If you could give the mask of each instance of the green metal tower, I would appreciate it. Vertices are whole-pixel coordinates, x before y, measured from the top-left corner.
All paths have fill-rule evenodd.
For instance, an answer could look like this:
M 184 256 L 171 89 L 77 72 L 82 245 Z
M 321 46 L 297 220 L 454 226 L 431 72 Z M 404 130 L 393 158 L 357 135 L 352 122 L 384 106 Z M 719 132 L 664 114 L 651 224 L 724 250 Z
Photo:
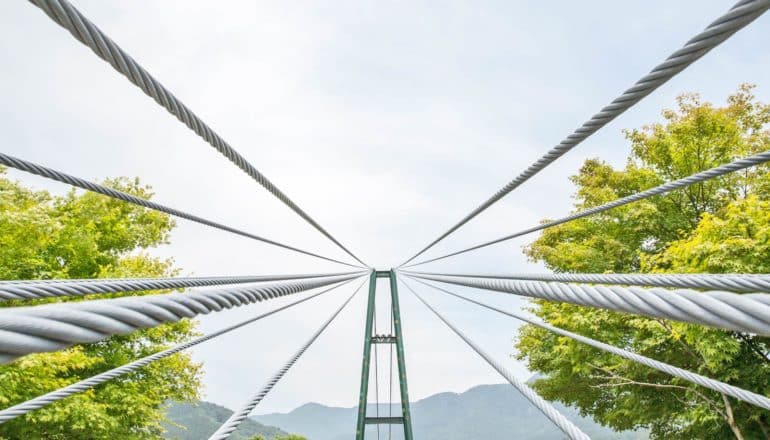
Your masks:
M 371 424 L 403 424 L 405 440 L 413 440 L 412 428 L 407 385 L 402 332 L 396 275 L 394 271 L 371 271 L 365 333 L 361 381 L 361 387 L 356 430 L 356 440 L 363 440 L 365 436 L 365 426 Z M 396 344 L 396 349 L 402 413 L 400 417 L 367 417 L 367 402 L 370 372 L 371 352 L 371 344 Z M 372 332 L 376 293 L 376 284 L 377 278 L 389 278 L 392 307 L 394 335 L 373 337 Z

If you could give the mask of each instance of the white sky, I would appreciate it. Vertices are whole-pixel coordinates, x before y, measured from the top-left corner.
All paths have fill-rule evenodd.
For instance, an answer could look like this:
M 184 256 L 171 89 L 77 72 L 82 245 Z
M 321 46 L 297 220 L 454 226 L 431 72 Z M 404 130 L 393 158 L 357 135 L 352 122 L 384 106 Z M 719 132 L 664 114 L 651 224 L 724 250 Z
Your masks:
M 251 2 L 153 1 L 111 2 L 79 0 L 75 5 L 321 224 L 368 263 L 383 269 L 399 264 L 480 203 L 732 5 L 720 0 L 549 2 L 526 1 L 428 2 Z M 32 5 L 20 0 L 0 2 L 0 124 L 4 152 L 88 179 L 137 175 L 156 189 L 158 202 L 281 241 L 343 259 L 344 254 Z M 599 156 L 620 165 L 630 150 L 620 131 L 658 120 L 661 108 L 672 106 L 677 93 L 696 90 L 719 104 L 743 81 L 759 83 L 758 96 L 770 101 L 769 17 L 765 15 L 430 252 L 434 256 L 536 224 L 541 219 L 569 212 L 573 188 L 566 178 L 587 158 Z M 352 285 L 195 348 L 195 358 L 205 363 L 205 399 L 232 407 L 240 405 L 303 343 L 353 289 Z M 365 301 L 363 291 L 256 410 L 260 413 L 289 410 L 308 401 L 353 407 L 358 395 Z M 401 296 L 411 400 L 442 391 L 462 391 L 476 384 L 501 382 L 500 378 L 402 287 Z M 296 273 L 338 270 L 342 268 L 181 220 L 170 245 L 152 251 L 156 255 L 173 256 L 187 275 Z M 438 307 L 499 360 L 510 356 L 517 322 L 422 289 Z M 543 267 L 527 262 L 520 250 L 534 235 L 424 267 L 428 269 L 488 272 L 543 271 Z M 202 317 L 201 330 L 205 332 L 279 306 L 289 298 Z M 457 288 L 513 310 L 526 303 L 512 296 Z M 62 193 L 67 187 L 13 172 L 25 184 Z M 530 376 L 513 358 L 507 364 L 521 379 Z

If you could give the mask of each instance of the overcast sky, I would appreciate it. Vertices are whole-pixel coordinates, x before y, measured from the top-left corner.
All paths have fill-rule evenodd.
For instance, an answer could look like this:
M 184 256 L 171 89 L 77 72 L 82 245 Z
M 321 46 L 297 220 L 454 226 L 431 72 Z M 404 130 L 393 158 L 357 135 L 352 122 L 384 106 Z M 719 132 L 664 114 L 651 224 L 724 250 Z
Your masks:
M 401 263 L 483 201 L 728 8 L 732 2 L 713 0 L 559 1 L 392 2 L 372 1 L 302 2 L 104 1 L 78 0 L 75 5 L 315 219 L 366 262 L 382 270 Z M 27 1 L 0 1 L 0 124 L 6 153 L 92 180 L 116 176 L 139 176 L 154 188 L 158 202 L 284 242 L 344 259 L 346 255 Z M 742 82 L 757 82 L 759 98 L 770 102 L 770 17 L 763 16 L 431 251 L 429 257 L 503 235 L 570 212 L 573 188 L 567 179 L 587 157 L 599 157 L 621 165 L 630 150 L 620 131 L 660 120 L 660 111 L 682 92 L 694 91 L 719 104 Z M 239 406 L 264 383 L 356 287 L 359 282 L 197 347 L 193 355 L 205 365 L 204 398 L 231 407 Z M 349 407 L 357 404 L 366 296 L 363 291 L 257 408 L 257 413 L 289 410 L 309 401 Z M 478 384 L 503 381 L 402 286 L 402 312 L 411 400 L 443 391 L 461 391 Z M 344 267 L 298 255 L 180 219 L 170 245 L 151 251 L 156 255 L 173 257 L 185 274 L 206 275 L 295 273 L 339 270 Z M 511 357 L 517 322 L 420 288 L 437 307 L 523 380 L 531 374 Z M 526 260 L 520 250 L 534 235 L 430 265 L 426 269 L 486 272 L 531 272 L 545 269 Z M 200 329 L 205 333 L 294 300 L 295 296 L 202 317 Z M 456 288 L 511 310 L 527 305 L 513 296 Z M 21 173 L 10 173 L 26 185 L 62 192 L 69 188 Z

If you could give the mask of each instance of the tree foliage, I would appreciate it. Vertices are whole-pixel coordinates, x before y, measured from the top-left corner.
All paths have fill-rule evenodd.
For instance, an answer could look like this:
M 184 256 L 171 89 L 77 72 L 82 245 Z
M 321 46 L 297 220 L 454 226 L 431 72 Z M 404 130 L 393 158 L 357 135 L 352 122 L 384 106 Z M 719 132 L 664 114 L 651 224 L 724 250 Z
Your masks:
M 556 272 L 630 273 L 635 272 L 676 273 L 769 273 L 770 263 L 770 177 L 764 165 L 545 230 L 540 237 L 524 249 L 528 256 Z M 519 358 L 526 360 L 530 368 L 547 375 L 534 386 L 546 397 L 575 405 L 583 412 L 616 429 L 650 428 L 653 438 L 709 439 L 740 438 L 770 438 L 770 413 L 712 391 L 528 325 L 521 328 L 517 345 Z M 597 159 L 587 160 L 572 181 L 576 186 L 575 209 L 582 210 L 770 148 L 770 106 L 757 102 L 750 85 L 743 85 L 719 108 L 690 93 L 679 97 L 677 110 L 664 110 L 662 122 L 625 132 L 633 150 L 625 167 L 619 170 Z M 770 339 L 692 325 L 538 300 L 531 311 L 549 323 L 764 395 L 770 394 Z
M 72 191 L 63 196 L 28 189 L 6 177 L 4 170 L 0 168 L 0 279 L 31 279 L 171 276 L 178 273 L 171 260 L 151 257 L 146 249 L 167 242 L 175 223 L 169 216 L 99 195 Z M 11 421 L 0 425 L 0 438 L 17 439 L 150 439 L 162 437 L 163 403 L 169 399 L 182 400 L 197 398 L 200 369 L 187 354 L 178 354 L 152 363 L 138 370 L 107 382 L 89 391 L 75 395 Z M 85 345 L 79 345 L 59 352 L 28 355 L 11 364 L 0 366 L 0 407 L 10 406 L 161 350 L 188 339 L 195 334 L 193 322 L 185 320 Z M 153 196 L 149 188 L 136 180 L 121 178 L 104 181 L 105 185 L 144 198 Z M 7 301 L 0 306 L 9 307 L 55 301 L 78 301 L 84 298 L 63 298 L 28 301 Z M 88 299 L 118 296 L 122 294 L 88 295 Z M 130 294 L 151 294 L 155 291 Z

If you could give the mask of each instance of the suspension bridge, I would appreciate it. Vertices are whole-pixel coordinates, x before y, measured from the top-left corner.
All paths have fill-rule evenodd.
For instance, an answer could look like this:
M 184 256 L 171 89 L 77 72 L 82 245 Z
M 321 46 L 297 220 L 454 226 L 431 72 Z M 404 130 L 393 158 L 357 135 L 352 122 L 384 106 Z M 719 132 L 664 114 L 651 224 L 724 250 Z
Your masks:
M 759 153 L 574 214 L 447 254 L 416 261 L 428 251 L 517 188 L 754 20 L 770 8 L 770 0 L 741 0 L 566 137 L 515 178 L 395 269 L 371 268 L 272 183 L 262 173 L 67 0 L 29 0 L 34 5 L 210 145 L 345 253 L 348 262 L 283 243 L 175 208 L 153 202 L 20 158 L 0 153 L 0 164 L 59 182 L 301 254 L 347 266 L 343 272 L 306 274 L 199 277 L 0 281 L 0 301 L 71 297 L 118 292 L 126 294 L 118 298 L 60 302 L 0 309 L 0 362 L 9 363 L 29 354 L 55 351 L 176 321 L 318 289 L 309 296 L 197 338 L 48 393 L 0 410 L 1 424 L 141 368 L 149 364 L 326 294 L 343 286 L 356 287 L 324 323 L 210 438 L 227 439 L 360 291 L 368 291 L 357 423 L 350 428 L 358 440 L 365 438 L 367 425 L 388 425 L 388 433 L 396 426 L 407 440 L 414 439 L 409 402 L 407 372 L 399 295 L 405 291 L 416 296 L 432 313 L 571 439 L 590 438 L 555 408 L 507 370 L 503 362 L 483 350 L 416 290 L 425 288 L 477 306 L 480 314 L 486 309 L 632 361 L 770 411 L 770 397 L 562 329 L 519 312 L 504 310 L 450 290 L 453 285 L 707 326 L 751 335 L 770 336 L 770 275 L 733 274 L 721 275 L 699 274 L 497 274 L 421 272 L 414 267 L 470 252 L 731 173 L 770 162 L 770 151 Z M 394 353 L 401 410 L 380 415 L 379 386 L 375 383 L 376 407 L 369 408 L 371 367 L 378 368 L 378 346 L 389 349 L 392 370 Z M 377 334 L 375 307 L 380 277 L 389 283 L 388 333 Z M 134 296 L 130 292 L 182 288 L 191 291 Z

